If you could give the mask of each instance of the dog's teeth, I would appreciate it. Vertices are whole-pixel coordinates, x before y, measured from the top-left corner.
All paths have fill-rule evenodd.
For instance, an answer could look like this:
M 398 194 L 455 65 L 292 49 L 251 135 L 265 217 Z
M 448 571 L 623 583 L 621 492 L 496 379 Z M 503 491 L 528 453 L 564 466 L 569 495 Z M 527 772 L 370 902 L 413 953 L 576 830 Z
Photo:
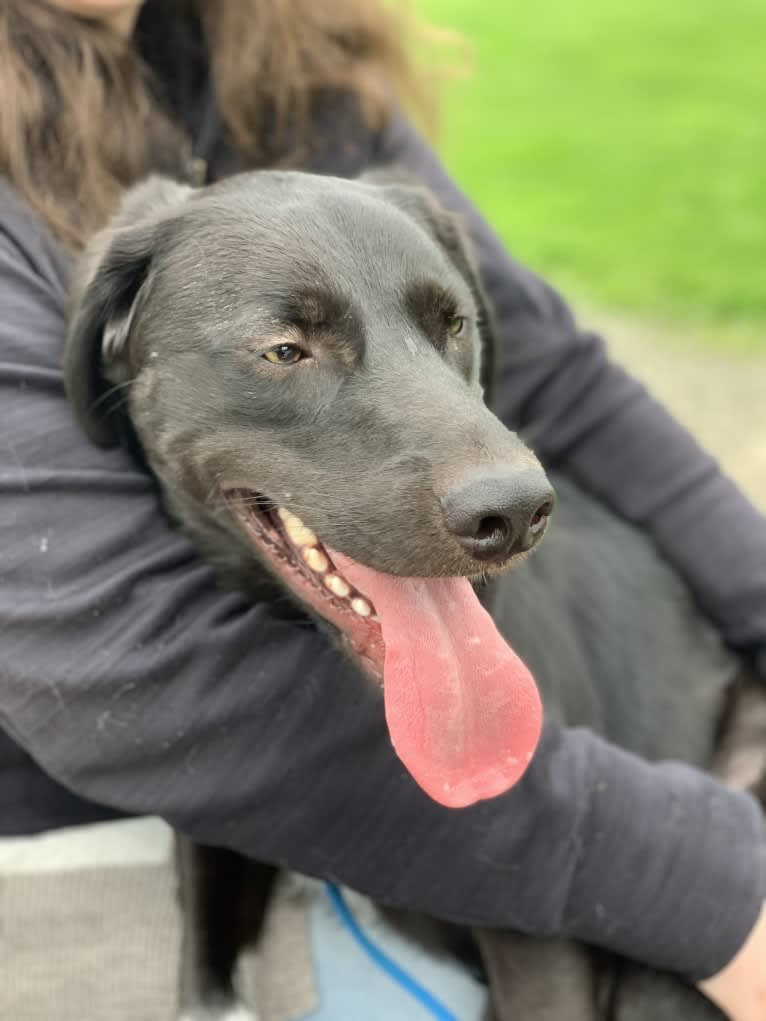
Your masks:
M 277 513 L 284 525 L 286 532 L 293 543 L 299 546 L 306 547 L 313 547 L 318 545 L 318 539 L 315 533 L 304 524 L 302 520 L 284 507 L 278 507 Z
M 357 614 L 363 617 L 369 617 L 372 612 L 372 608 L 366 600 L 360 597 L 357 597 L 351 600 L 351 607 Z
M 315 533 L 306 526 L 302 525 L 295 525 L 288 523 L 285 528 L 289 537 L 294 544 L 301 547 L 315 547 L 318 543 L 318 539 Z
M 288 511 L 287 507 L 277 507 L 277 513 L 282 520 L 282 523 L 286 529 L 297 528 L 304 528 L 306 527 L 297 515 L 292 513 L 292 511 Z
M 302 551 L 303 558 L 307 565 L 315 572 L 323 574 L 328 570 L 329 564 L 329 560 L 319 549 L 312 547 L 305 547 Z
M 349 585 L 339 576 L 335 574 L 329 574 L 324 579 L 324 583 L 329 590 L 339 597 L 347 597 L 351 592 Z

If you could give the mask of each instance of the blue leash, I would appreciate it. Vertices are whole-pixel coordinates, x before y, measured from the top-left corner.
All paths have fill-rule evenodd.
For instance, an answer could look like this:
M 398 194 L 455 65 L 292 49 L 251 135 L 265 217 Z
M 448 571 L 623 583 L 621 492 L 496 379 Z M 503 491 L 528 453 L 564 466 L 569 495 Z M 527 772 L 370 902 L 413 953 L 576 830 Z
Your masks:
M 374 943 L 363 932 L 337 885 L 326 881 L 324 886 L 332 907 L 343 926 L 347 929 L 355 941 L 371 960 L 399 986 L 414 999 L 438 1021 L 459 1021 L 459 1019 L 410 975 L 390 958 Z

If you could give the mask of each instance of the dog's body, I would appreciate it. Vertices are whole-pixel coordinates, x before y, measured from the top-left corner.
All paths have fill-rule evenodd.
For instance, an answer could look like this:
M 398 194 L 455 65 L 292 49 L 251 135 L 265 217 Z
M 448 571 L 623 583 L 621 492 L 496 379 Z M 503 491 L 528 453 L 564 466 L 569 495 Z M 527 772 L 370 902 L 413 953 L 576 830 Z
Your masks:
M 672 758 L 711 768 L 724 706 L 739 666 L 646 538 L 563 479 L 555 479 L 559 505 L 548 537 L 533 557 L 523 559 L 544 529 L 552 505 L 546 477 L 526 447 L 485 409 L 481 389 L 489 383 L 490 318 L 457 227 L 416 189 L 316 179 L 303 174 L 249 174 L 198 193 L 166 182 L 151 182 L 130 194 L 112 229 L 92 244 L 75 298 L 66 356 L 67 385 L 79 417 L 96 443 L 122 439 L 143 455 L 162 486 L 168 509 L 230 580 L 264 597 L 291 595 L 296 603 L 284 613 L 310 613 L 328 622 L 343 648 L 375 677 L 381 670 L 375 611 L 361 582 L 377 572 L 404 577 L 487 577 L 480 594 L 501 632 L 533 670 L 549 719 L 588 728 L 649 759 Z M 717 1013 L 681 982 L 569 944 L 480 931 L 476 936 L 488 974 L 496 1017 L 577 1021 L 704 1021 Z M 197 947 L 196 974 L 207 960 L 207 999 L 225 988 L 237 940 L 210 966 L 211 947 L 225 943 L 216 929 Z M 332 600 L 301 563 L 345 565 Z M 121 408 L 106 404 L 113 389 L 123 398 Z M 411 754 L 413 776 L 421 766 L 416 748 Z M 498 574 L 512 560 L 517 569 Z

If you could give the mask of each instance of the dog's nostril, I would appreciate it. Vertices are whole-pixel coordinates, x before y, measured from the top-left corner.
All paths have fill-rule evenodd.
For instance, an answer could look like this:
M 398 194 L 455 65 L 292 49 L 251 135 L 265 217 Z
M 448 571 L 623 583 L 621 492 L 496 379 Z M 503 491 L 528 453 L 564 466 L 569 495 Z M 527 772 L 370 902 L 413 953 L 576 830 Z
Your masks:
M 547 518 L 553 513 L 553 500 L 548 500 L 535 512 L 530 521 L 529 530 L 533 535 L 537 535 L 545 525 Z
M 483 540 L 506 535 L 509 531 L 509 526 L 507 520 L 498 516 L 487 516 L 480 519 L 475 535 L 476 539 Z

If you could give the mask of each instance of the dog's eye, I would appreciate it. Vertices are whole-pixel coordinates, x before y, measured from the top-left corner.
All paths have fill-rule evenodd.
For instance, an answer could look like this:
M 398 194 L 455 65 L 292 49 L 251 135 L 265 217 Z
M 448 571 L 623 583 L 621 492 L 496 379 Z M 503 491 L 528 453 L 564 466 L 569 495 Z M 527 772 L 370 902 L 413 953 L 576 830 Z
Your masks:
M 298 345 L 287 343 L 281 343 L 265 352 L 262 357 L 273 364 L 284 365 L 291 365 L 299 361 L 305 357 L 305 353 Z
M 447 330 L 451 337 L 459 336 L 463 332 L 465 325 L 466 317 L 457 315 L 451 317 L 448 321 L 447 326 Z

